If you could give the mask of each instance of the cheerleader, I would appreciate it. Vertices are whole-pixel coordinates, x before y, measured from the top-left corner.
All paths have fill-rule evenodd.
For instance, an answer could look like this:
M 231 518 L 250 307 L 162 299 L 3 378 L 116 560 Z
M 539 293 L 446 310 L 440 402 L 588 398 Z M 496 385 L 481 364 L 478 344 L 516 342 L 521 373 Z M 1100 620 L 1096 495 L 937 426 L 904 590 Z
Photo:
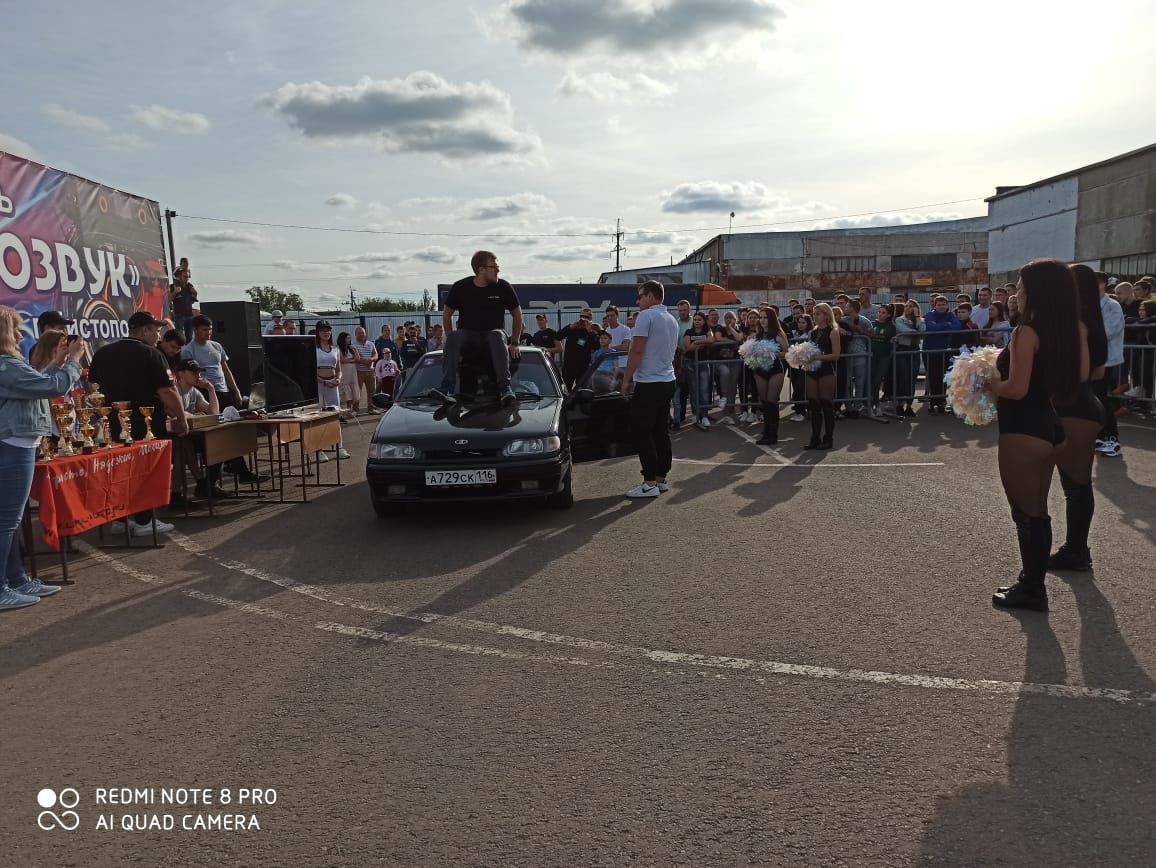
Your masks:
M 790 344 L 775 310 L 770 308 L 757 312 L 751 312 L 758 317 L 758 328 L 753 336 L 755 340 L 774 342 L 776 346 L 776 353 L 773 364 L 769 368 L 754 371 L 754 383 L 763 413 L 763 434 L 756 442 L 760 445 L 774 445 L 778 443 L 778 434 L 780 419 L 779 400 L 786 372 L 783 356 Z
M 1080 385 L 1074 401 L 1055 405 L 1065 432 L 1065 442 L 1057 457 L 1057 466 L 1066 503 L 1065 542 L 1051 557 L 1048 564 L 1051 569 L 1086 571 L 1093 566 L 1087 539 L 1095 508 L 1091 478 L 1095 452 L 1095 441 L 1103 425 L 1105 409 L 1093 391 L 1091 383 L 1103 377 L 1108 353 L 1107 340 L 1099 298 L 1098 283 L 1094 270 L 1085 265 L 1078 264 L 1070 266 L 1077 286 L 1082 352 L 1087 354 L 1089 372 Z
M 805 448 L 809 450 L 828 450 L 833 448 L 833 432 L 835 421 L 834 403 L 836 388 L 836 365 L 841 352 L 841 340 L 830 305 L 826 303 L 815 304 L 813 313 L 814 327 L 810 334 L 810 340 L 818 346 L 821 354 L 817 358 L 820 363 L 817 369 L 807 372 L 806 393 L 811 420 L 812 438 Z M 825 436 L 821 436 L 825 425 Z
M 1045 579 L 1052 543 L 1051 519 L 1047 511 L 1048 492 L 1065 432 L 1054 404 L 1069 404 L 1077 399 L 1080 384 L 1089 378 L 1088 344 L 1080 339 L 1080 322 L 1071 314 L 1078 309 L 1075 278 L 1065 263 L 1050 258 L 1031 262 L 1021 270 L 1018 294 L 1021 322 L 997 360 L 997 373 L 987 385 L 997 399 L 999 473 L 1017 530 L 1022 569 L 1015 584 L 998 588 L 992 599 L 995 606 L 1046 611 L 1048 607 Z

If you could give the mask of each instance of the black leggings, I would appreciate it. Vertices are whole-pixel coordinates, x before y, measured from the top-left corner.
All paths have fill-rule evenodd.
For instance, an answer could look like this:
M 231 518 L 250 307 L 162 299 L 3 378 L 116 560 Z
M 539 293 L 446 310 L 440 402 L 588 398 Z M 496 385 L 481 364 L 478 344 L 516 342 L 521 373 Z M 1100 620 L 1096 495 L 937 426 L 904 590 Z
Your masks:
M 807 376 L 806 391 L 811 420 L 812 439 L 817 441 L 821 439 L 832 440 L 835 421 L 834 401 L 837 382 L 836 375 L 832 373 L 819 377 Z M 826 433 L 825 438 L 821 436 L 825 425 Z
M 1115 381 L 1114 372 L 1119 371 L 1119 365 L 1107 369 L 1103 378 L 1092 382 L 1093 391 L 1104 407 L 1104 424 L 1099 436 L 1106 438 L 1118 439 L 1118 430 L 1115 412 L 1115 402 L 1109 400 L 1109 390 L 1114 387 Z

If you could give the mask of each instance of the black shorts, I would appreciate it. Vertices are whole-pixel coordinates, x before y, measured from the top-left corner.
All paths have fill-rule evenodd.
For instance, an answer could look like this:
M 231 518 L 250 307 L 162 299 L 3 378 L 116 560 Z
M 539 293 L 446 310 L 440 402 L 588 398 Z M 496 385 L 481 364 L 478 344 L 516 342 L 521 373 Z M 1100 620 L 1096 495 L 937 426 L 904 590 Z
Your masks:
M 1080 386 L 1075 399 L 1068 405 L 1056 405 L 1056 411 L 1061 418 L 1068 418 L 1083 419 L 1102 425 L 1105 419 L 1105 409 L 1094 393 L 1090 382 L 1084 382 Z
M 1057 446 L 1065 440 L 1065 433 L 1060 420 L 1050 402 L 1040 402 L 1029 400 L 1000 399 L 997 403 L 997 418 L 999 434 L 1018 434 L 1036 437 Z
M 822 362 L 819 368 L 813 371 L 807 371 L 807 376 L 814 379 L 820 379 L 829 376 L 834 376 L 836 373 L 835 365 L 831 362 Z

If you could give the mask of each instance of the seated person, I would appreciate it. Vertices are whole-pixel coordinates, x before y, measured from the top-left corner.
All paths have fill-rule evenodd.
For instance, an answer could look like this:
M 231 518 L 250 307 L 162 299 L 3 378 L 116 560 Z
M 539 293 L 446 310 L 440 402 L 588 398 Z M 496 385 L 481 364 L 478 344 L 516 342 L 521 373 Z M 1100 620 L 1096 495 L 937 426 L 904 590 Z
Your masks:
M 198 362 L 192 359 L 183 359 L 176 363 L 174 373 L 176 387 L 186 416 L 219 416 L 220 409 L 216 391 L 204 377 L 204 370 Z M 174 454 L 171 503 L 178 504 L 182 503 L 181 484 L 186 468 L 190 471 L 196 481 L 195 494 L 200 497 L 208 496 L 210 483 L 197 459 L 196 445 L 190 437 L 178 437 L 173 439 Z M 216 498 L 228 497 L 227 493 L 214 478 L 212 484 L 212 495 Z
M 596 394 L 606 394 L 621 391 L 621 385 L 624 373 L 620 363 L 621 357 L 611 347 L 612 336 L 609 331 L 602 330 L 598 335 L 599 347 L 592 355 L 591 360 L 592 364 L 596 365 L 592 378 L 592 388 Z

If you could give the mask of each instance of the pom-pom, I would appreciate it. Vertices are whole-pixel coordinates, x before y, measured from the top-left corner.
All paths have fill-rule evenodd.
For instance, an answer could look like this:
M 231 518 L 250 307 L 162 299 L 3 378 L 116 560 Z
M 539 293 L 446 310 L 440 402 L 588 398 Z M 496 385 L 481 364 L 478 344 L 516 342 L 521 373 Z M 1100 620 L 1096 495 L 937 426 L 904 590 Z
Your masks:
M 947 396 L 952 406 L 954 414 L 969 425 L 978 426 L 990 424 L 997 417 L 996 398 L 985 387 L 995 374 L 999 350 L 994 347 L 984 347 L 974 350 L 964 347 L 944 377 Z
M 787 363 L 793 368 L 810 371 L 817 370 L 822 363 L 818 360 L 818 356 L 823 355 L 820 349 L 812 340 L 791 345 L 785 355 Z
M 751 338 L 746 341 L 738 348 L 738 352 L 747 367 L 756 370 L 768 370 L 773 367 L 780 349 L 778 341 L 766 340 L 758 340 Z

